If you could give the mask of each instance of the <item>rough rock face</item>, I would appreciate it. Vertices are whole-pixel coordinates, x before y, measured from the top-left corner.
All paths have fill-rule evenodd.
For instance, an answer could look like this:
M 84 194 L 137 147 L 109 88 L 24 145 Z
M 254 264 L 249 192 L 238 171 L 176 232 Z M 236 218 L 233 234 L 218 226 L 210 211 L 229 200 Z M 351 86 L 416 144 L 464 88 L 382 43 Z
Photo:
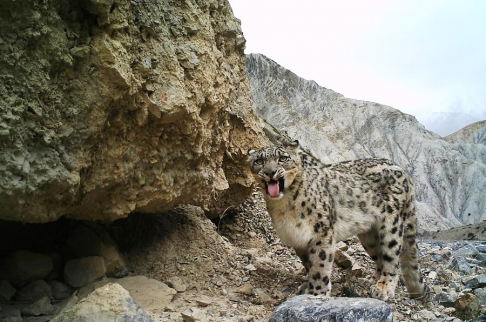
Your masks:
M 432 231 L 478 222 L 486 219 L 486 200 L 483 195 L 486 188 L 486 147 L 482 144 L 484 135 L 484 125 L 478 128 L 472 137 L 480 139 L 468 139 L 467 143 L 461 142 L 466 136 L 455 135 L 447 140 L 427 130 L 413 117 L 390 107 L 375 103 L 345 98 L 340 94 L 320 86 L 315 82 L 302 79 L 263 55 L 247 55 L 247 65 L 252 93 L 259 115 L 280 130 L 287 131 L 290 136 L 299 140 L 304 147 L 308 148 L 323 161 L 329 163 L 352 159 L 374 157 L 391 159 L 407 170 L 415 179 L 418 203 L 418 214 L 421 219 L 421 229 Z
M 217 213 L 247 193 L 252 180 L 247 170 L 244 156 L 251 142 L 262 144 L 261 126 L 252 112 L 243 55 L 244 41 L 239 24 L 226 0 L 148 1 L 140 0 L 130 1 L 96 0 L 78 1 L 58 0 L 41 2 L 5 0 L 0 3 L 0 198 L 0 219 L 28 222 L 50 222 L 64 215 L 75 219 L 114 220 L 135 211 L 150 213 L 167 210 L 176 204 L 191 203 Z

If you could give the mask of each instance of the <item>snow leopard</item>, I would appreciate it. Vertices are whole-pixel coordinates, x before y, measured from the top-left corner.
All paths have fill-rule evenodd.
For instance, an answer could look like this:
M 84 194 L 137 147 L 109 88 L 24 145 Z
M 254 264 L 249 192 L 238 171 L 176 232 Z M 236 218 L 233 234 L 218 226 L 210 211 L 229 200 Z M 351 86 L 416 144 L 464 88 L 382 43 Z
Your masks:
M 294 248 L 307 272 L 308 280 L 302 287 L 303 293 L 330 296 L 331 286 L 331 271 L 334 258 L 334 249 L 336 242 L 355 236 L 359 238 L 365 250 L 376 264 L 376 284 L 370 289 L 371 296 L 385 301 L 394 297 L 400 270 L 410 297 L 419 298 L 424 295 L 425 286 L 419 269 L 414 187 L 411 177 L 405 170 L 387 159 L 362 159 L 331 164 L 325 164 L 299 145 L 298 141 L 283 140 L 280 144 L 272 145 L 256 150 L 248 150 L 250 168 L 262 189 L 268 212 L 271 217 L 273 226 L 282 242 Z

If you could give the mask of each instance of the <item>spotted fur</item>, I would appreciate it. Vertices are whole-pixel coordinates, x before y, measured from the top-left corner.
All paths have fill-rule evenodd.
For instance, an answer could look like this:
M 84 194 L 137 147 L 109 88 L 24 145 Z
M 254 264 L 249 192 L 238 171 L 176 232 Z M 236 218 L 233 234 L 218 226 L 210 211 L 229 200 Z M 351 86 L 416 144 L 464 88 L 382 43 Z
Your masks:
M 376 262 L 377 281 L 370 292 L 373 297 L 385 300 L 393 297 L 399 277 L 400 261 L 402 275 L 411 298 L 421 297 L 424 292 L 424 284 L 420 275 L 418 263 L 417 230 L 417 221 L 415 213 L 413 183 L 409 175 L 400 167 L 385 159 L 367 159 L 343 162 L 331 165 L 324 164 L 307 152 L 300 148 L 297 141 L 290 143 L 266 147 L 257 151 L 249 150 L 251 169 L 262 185 L 268 210 L 275 228 L 282 242 L 294 248 L 306 268 L 308 275 L 308 283 L 302 288 L 305 293 L 330 295 L 331 285 L 331 270 L 334 257 L 334 248 L 337 241 L 357 235 L 369 255 Z

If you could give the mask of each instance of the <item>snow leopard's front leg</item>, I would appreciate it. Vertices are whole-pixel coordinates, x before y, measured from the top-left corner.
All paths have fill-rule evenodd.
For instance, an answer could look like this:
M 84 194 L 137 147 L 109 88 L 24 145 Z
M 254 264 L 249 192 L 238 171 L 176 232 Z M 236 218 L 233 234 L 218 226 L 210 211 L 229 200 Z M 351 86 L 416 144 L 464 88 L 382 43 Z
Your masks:
M 314 230 L 316 233 L 313 239 L 309 242 L 308 253 L 308 283 L 306 292 L 315 295 L 321 294 L 329 297 L 331 293 L 331 280 L 332 266 L 334 258 L 334 245 L 332 235 L 332 229 L 321 222 L 317 222 L 314 226 Z

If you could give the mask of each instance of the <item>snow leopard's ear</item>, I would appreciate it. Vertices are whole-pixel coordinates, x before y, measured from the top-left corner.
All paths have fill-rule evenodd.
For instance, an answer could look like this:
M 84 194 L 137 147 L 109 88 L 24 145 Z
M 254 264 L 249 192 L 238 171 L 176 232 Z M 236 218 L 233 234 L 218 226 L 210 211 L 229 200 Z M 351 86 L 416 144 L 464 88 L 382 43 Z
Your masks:
M 299 145 L 299 141 L 297 140 L 292 140 L 290 137 L 286 136 L 278 136 L 277 139 L 280 144 L 285 147 L 292 148 L 297 148 Z
M 278 139 L 279 135 L 278 134 L 275 130 L 268 126 L 265 126 L 263 130 L 266 135 L 266 136 L 270 141 L 272 144 L 276 145 L 280 145 L 281 143 Z
M 295 148 L 299 146 L 299 141 L 297 140 L 292 140 L 294 141 L 288 140 L 284 142 L 281 143 L 285 146 L 288 147 L 290 147 Z
M 295 148 L 299 146 L 299 142 L 296 140 L 292 140 L 286 131 L 278 132 L 273 128 L 268 125 L 266 125 L 263 129 L 268 139 L 275 145 L 281 145 L 285 147 Z
M 256 157 L 258 151 L 254 149 L 248 149 L 247 154 L 247 162 L 251 165 Z

